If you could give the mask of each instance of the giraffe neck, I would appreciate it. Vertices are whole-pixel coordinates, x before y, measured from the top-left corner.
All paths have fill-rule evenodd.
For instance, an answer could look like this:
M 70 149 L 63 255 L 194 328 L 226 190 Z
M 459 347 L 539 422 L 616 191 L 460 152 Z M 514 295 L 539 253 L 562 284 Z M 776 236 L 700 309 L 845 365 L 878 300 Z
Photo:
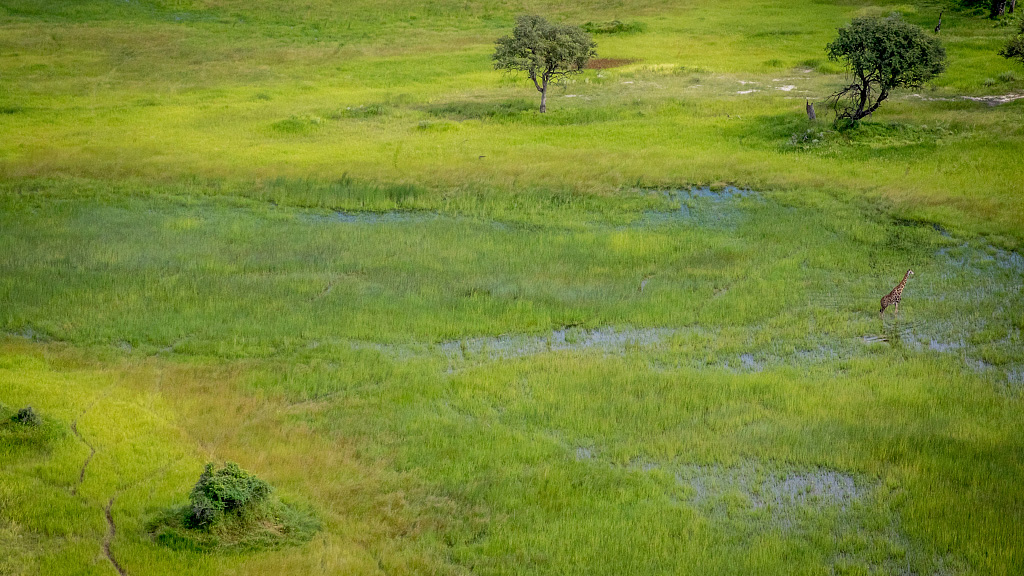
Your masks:
M 900 282 L 896 288 L 896 293 L 898 294 L 902 293 L 903 290 L 909 278 L 909 272 L 905 274 L 905 275 L 901 282 Z

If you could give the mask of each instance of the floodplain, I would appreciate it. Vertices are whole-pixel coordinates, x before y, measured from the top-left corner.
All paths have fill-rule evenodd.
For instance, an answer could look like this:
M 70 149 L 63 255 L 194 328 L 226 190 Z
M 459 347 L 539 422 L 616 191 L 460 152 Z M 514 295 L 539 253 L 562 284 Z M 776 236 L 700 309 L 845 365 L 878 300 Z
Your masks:
M 1024 98 L 1024 68 L 995 54 L 1010 29 L 953 4 L 803 1 L 559 3 L 173 1 L 79 2 L 0 0 L 0 431 L 0 574 L 1018 574 L 1024 567 L 1024 293 Z M 844 79 L 842 68 L 824 58 L 824 46 L 851 17 L 896 12 L 929 30 L 940 9 L 950 69 L 918 93 L 901 92 L 854 131 L 806 120 L 805 100 L 821 103 Z M 302 545 L 222 551 L 165 545 L 153 536 L 153 519 L 185 502 L 206 462 L 233 462 L 271 482 L 282 501 L 317 518 L 317 531 Z M 525 11 L 572 23 L 624 21 L 625 32 L 595 35 L 601 64 L 554 90 L 542 115 L 531 83 L 491 70 L 492 43 Z M 912 268 L 898 317 L 877 302 Z M 32 429 L 16 424 L 15 413 L 30 404 L 42 420 Z

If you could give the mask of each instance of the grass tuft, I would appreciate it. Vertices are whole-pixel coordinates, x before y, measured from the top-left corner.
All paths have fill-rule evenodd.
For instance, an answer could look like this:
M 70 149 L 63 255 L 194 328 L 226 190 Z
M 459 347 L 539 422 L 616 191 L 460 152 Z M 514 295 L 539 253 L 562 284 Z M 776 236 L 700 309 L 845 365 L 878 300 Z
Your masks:
M 274 131 L 282 134 L 295 135 L 302 135 L 311 134 L 323 125 L 323 119 L 317 116 L 297 115 L 273 123 L 271 127 Z
M 593 34 L 613 35 L 614 34 L 635 34 L 645 32 L 647 27 L 644 23 L 635 21 L 625 22 L 618 20 L 612 20 L 604 22 L 588 22 L 583 25 L 583 29 L 587 32 Z

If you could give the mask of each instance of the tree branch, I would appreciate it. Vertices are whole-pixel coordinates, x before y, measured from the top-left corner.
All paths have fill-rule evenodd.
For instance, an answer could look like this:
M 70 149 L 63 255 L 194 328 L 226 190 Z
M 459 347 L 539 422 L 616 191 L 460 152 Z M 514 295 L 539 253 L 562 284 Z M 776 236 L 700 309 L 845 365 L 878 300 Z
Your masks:
M 538 83 L 537 78 L 535 72 L 531 71 L 528 73 L 530 78 L 533 82 L 535 84 L 536 88 L 539 92 L 543 92 L 543 91 L 540 84 Z

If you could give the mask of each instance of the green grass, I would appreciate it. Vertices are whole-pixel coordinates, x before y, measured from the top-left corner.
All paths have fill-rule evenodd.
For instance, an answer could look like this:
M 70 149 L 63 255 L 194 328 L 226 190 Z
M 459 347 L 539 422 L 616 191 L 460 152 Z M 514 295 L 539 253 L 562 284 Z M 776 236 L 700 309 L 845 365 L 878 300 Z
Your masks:
M 942 4 L 744 0 L 740 5 L 652 1 L 565 4 L 176 1 L 84 2 L 0 0 L 0 443 L 0 574 L 112 574 L 115 562 L 129 574 L 1017 574 L 1023 570 L 1024 357 L 1022 100 L 996 106 L 961 98 L 1022 92 L 1022 69 L 995 54 L 1011 29 L 945 5 L 942 36 L 951 58 L 949 71 L 916 95 L 899 93 L 857 131 L 837 132 L 805 119 L 802 99 L 820 102 L 842 82 L 842 71 L 822 58 L 825 42 L 852 16 L 897 10 L 929 29 Z M 162 544 L 152 527 L 185 501 L 205 461 L 234 461 L 274 485 L 281 500 L 318 518 L 321 529 L 305 544 L 262 550 Z M 599 57 L 623 60 L 623 66 L 588 71 L 552 94 L 545 116 L 529 83 L 490 70 L 491 44 L 523 9 L 615 30 L 597 35 Z M 877 318 L 877 302 L 912 267 L 899 318 Z M 44 419 L 38 428 L 19 427 L 8 418 L 28 404 Z
M 635 194 L 669 211 L 637 212 L 633 221 L 580 220 L 560 225 L 413 212 L 350 215 L 215 196 L 22 196 L 5 205 L 4 330 L 100 351 L 115 365 L 141 363 L 154 373 L 114 388 L 147 387 L 190 357 L 231 369 L 198 388 L 160 385 L 189 405 L 162 419 L 183 433 L 223 437 L 213 450 L 273 477 L 281 465 L 266 453 L 282 451 L 311 464 L 323 457 L 216 397 L 228 390 L 259 403 L 252 411 L 308 429 L 312 437 L 353 442 L 361 466 L 383 465 L 380 491 L 424 490 L 400 521 L 429 526 L 412 545 L 396 544 L 383 533 L 359 545 L 398 571 L 417 572 L 416 561 L 457 571 L 471 565 L 487 572 L 620 572 L 628 566 L 651 573 L 780 571 L 909 567 L 924 572 L 950 566 L 997 573 L 1019 563 L 1013 514 L 1019 476 L 1020 325 L 1020 257 L 987 244 L 950 237 L 931 225 L 895 220 L 871 206 L 821 198 L 816 206 L 783 197 L 733 197 Z M 838 473 L 863 488 L 841 507 L 805 505 L 765 511 L 750 504 L 773 485 L 747 485 L 760 475 L 809 478 Z M 333 484 L 364 481 L 287 469 L 297 495 L 327 517 L 337 505 L 364 522 L 385 522 L 389 514 L 353 500 L 324 501 Z M 674 478 L 696 466 L 723 466 L 701 473 L 740 479 L 703 508 L 693 505 L 693 487 Z M 902 262 L 915 268 L 899 322 L 875 318 L 875 298 L 897 280 Z M 147 565 L 147 554 L 166 555 L 144 530 L 147 514 L 137 513 L 138 528 L 122 530 L 126 567 Z M 21 370 L 9 372 L 17 392 L 8 402 L 41 404 L 48 396 Z M 197 468 L 160 490 L 167 500 L 180 502 Z M 589 331 L 611 326 L 633 336 L 602 346 Z M 222 411 L 258 421 L 223 436 Z M 510 347 L 489 334 L 528 334 Z M 73 478 L 79 456 L 66 462 L 65 483 Z M 551 329 L 576 325 L 560 342 Z M 833 535 L 804 544 L 816 533 Z

